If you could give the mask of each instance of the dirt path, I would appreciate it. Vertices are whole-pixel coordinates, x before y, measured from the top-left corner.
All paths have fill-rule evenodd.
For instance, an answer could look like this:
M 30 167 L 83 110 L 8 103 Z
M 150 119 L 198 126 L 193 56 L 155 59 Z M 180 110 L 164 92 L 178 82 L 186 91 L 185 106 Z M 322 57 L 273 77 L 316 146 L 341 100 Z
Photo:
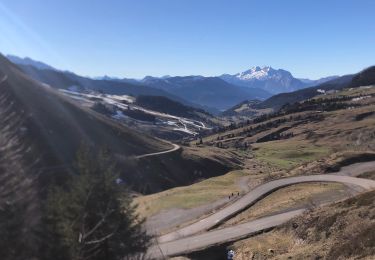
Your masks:
M 170 153 L 176 151 L 180 149 L 180 146 L 176 144 L 171 143 L 169 144 L 173 145 L 173 148 L 165 151 L 158 152 L 146 154 L 140 155 L 135 157 L 138 159 L 141 159 L 142 158 L 154 156 Z

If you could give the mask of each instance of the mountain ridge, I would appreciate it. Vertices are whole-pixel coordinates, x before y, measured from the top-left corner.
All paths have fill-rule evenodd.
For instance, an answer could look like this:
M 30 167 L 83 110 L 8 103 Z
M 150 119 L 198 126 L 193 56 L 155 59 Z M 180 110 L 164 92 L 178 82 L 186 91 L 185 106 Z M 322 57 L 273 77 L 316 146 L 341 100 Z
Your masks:
M 224 74 L 219 77 L 230 83 L 245 87 L 252 88 L 260 88 L 269 92 L 273 94 L 285 93 L 286 92 L 291 92 L 328 81 L 338 76 L 331 76 L 319 79 L 318 80 L 302 79 L 295 78 L 289 71 L 282 69 L 275 69 L 270 66 L 266 66 L 260 67 L 255 65 L 254 67 L 239 73 L 231 75 L 229 74 Z
M 215 115 L 222 111 L 230 108 L 243 101 L 253 99 L 265 100 L 275 94 L 291 92 L 309 87 L 313 85 L 317 85 L 337 78 L 337 76 L 332 76 L 316 80 L 294 78 L 292 74 L 288 71 L 283 69 L 275 69 L 270 66 L 265 66 L 261 67 L 257 66 L 253 67 L 248 70 L 232 75 L 228 74 L 224 74 L 218 77 L 206 77 L 198 75 L 186 76 L 167 76 L 159 77 L 147 76 L 142 79 L 136 79 L 111 77 L 106 75 L 101 77 L 89 78 L 77 75 L 71 72 L 58 70 L 44 63 L 27 58 L 23 59 L 12 55 L 8 55 L 16 64 L 20 66 L 25 73 L 37 80 L 55 87 L 67 89 L 72 86 L 79 86 L 98 91 L 103 91 L 109 94 L 144 95 L 163 96 L 186 105 L 205 110 Z

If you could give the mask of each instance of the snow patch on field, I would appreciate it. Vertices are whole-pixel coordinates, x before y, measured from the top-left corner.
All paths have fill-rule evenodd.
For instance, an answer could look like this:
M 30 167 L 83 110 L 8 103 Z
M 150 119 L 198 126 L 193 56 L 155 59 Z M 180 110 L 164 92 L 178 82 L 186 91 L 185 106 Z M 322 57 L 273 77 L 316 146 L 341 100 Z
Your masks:
M 124 111 L 129 110 L 136 110 L 141 111 L 144 113 L 152 115 L 156 117 L 159 123 L 155 123 L 155 127 L 160 127 L 160 125 L 167 127 L 172 131 L 184 132 L 189 135 L 196 136 L 199 131 L 211 129 L 204 124 L 203 122 L 191 119 L 176 116 L 151 110 L 135 105 L 134 106 L 135 98 L 127 95 L 111 95 L 93 92 L 80 92 L 79 89 L 73 86 L 68 89 L 59 89 L 60 92 L 78 101 L 80 101 L 82 106 L 92 106 L 96 102 L 100 102 L 111 106 L 115 111 L 111 118 L 122 122 L 123 123 L 134 121 L 141 122 L 138 120 L 130 117 L 124 114 Z
M 126 118 L 126 117 L 121 110 L 116 110 L 116 114 L 112 116 L 112 118 L 120 120 L 118 119 L 122 119 Z

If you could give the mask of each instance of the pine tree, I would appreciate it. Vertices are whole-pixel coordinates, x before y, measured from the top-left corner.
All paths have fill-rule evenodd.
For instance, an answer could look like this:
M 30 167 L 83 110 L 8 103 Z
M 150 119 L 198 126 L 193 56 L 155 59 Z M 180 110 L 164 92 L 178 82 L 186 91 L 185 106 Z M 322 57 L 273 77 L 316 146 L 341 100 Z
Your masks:
M 87 259 L 124 259 L 124 257 L 144 252 L 147 248 L 150 239 L 142 228 L 143 220 L 139 220 L 135 212 L 135 207 L 127 189 L 119 180 L 109 153 L 103 150 L 96 156 L 92 156 L 86 146 L 79 152 L 77 158 L 78 173 L 72 176 L 64 187 L 56 186 L 50 190 L 47 206 L 47 223 L 55 241 L 50 249 L 56 259 L 72 259 L 76 260 Z

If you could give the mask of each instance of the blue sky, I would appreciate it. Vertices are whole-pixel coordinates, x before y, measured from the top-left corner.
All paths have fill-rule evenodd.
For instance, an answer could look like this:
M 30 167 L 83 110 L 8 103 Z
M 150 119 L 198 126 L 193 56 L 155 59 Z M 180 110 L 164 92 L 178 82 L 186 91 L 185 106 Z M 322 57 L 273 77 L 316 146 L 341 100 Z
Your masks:
M 219 75 L 223 73 L 236 73 L 257 65 L 270 65 L 275 68 L 285 68 L 298 77 L 307 77 L 312 79 L 335 74 L 341 75 L 358 71 L 375 63 L 375 22 L 374 18 L 375 0 L 314 0 L 309 1 L 275 0 L 258 1 L 222 0 L 101 0 L 0 0 L 0 52 L 4 54 L 14 54 L 20 56 L 27 56 L 47 63 L 57 68 L 69 70 L 83 75 L 96 76 L 107 74 L 112 76 L 141 78 L 146 75 Z

